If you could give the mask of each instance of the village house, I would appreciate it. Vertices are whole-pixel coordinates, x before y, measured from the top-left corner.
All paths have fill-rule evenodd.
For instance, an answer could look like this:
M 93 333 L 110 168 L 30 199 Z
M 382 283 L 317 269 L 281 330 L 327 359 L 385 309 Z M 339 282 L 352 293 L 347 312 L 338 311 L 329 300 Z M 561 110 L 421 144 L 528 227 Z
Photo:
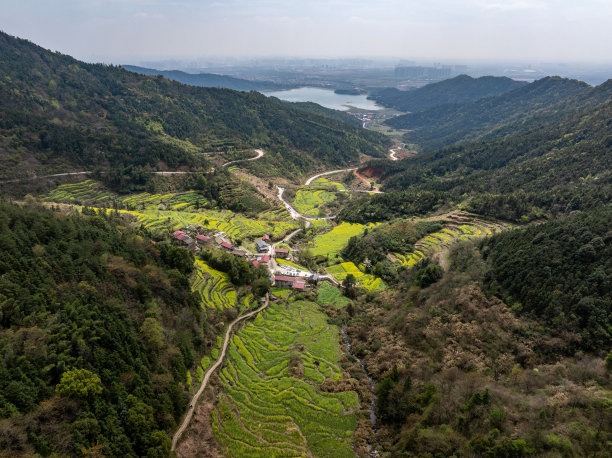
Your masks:
M 266 235 L 263 235 L 261 240 L 267 242 L 271 241 L 270 240 L 270 239 L 269 235 L 265 234 Z
M 269 245 L 265 242 L 262 240 L 260 240 L 255 243 L 255 246 L 258 253 L 267 253 L 269 250 Z
M 282 275 L 276 275 L 274 278 L 274 286 L 283 287 L 292 287 L 295 280 L 294 278 Z
M 230 239 L 226 235 L 224 232 L 219 232 L 213 236 L 216 244 L 222 245 L 224 243 L 230 243 Z
M 246 250 L 239 248 L 233 248 L 235 249 L 231 250 L 231 254 L 238 256 L 242 258 L 246 258 L 250 255 L 249 254 Z
M 306 287 L 306 281 L 302 278 L 296 278 L 284 275 L 276 275 L 274 278 L 274 286 L 281 287 L 288 287 L 297 290 L 304 291 Z
M 287 249 L 276 248 L 275 251 L 275 255 L 277 258 L 288 259 L 289 257 L 289 250 Z
M 227 251 L 231 251 L 233 249 L 233 245 L 231 243 L 227 242 L 223 242 L 222 244 L 221 242 L 221 247 Z
M 200 245 L 205 245 L 211 242 L 212 241 L 211 237 L 210 237 L 203 235 L 197 235 L 196 238 L 197 243 Z

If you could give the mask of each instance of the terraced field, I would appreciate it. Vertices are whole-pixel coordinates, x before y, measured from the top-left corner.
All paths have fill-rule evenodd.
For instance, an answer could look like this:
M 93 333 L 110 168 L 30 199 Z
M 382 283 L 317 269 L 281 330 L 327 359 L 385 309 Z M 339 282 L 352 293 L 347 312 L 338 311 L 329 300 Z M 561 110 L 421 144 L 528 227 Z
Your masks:
M 275 237 L 292 230 L 298 228 L 299 224 L 295 221 L 264 220 L 266 216 L 275 217 L 274 213 L 270 212 L 260 215 L 261 219 L 255 220 L 227 211 L 217 211 L 213 210 L 195 213 L 178 210 L 174 211 L 154 210 L 134 211 L 122 210 L 120 212 L 133 215 L 148 229 L 171 230 L 180 229 L 190 225 L 199 224 L 206 228 L 218 231 L 222 231 L 232 238 L 253 238 L 260 237 L 265 234 Z
M 42 197 L 45 200 L 63 203 L 72 203 L 80 205 L 97 206 L 110 206 L 114 204 L 129 209 L 156 209 L 192 211 L 201 207 L 208 201 L 196 191 L 191 191 L 179 193 L 159 194 L 142 193 L 128 196 L 121 196 L 106 189 L 100 183 L 93 180 L 86 180 L 81 182 L 61 185 Z
M 195 264 L 196 270 L 191 290 L 199 292 L 204 306 L 220 309 L 236 306 L 236 292 L 229 280 L 227 274 L 216 270 L 207 265 L 203 260 L 196 259 Z
M 381 290 L 385 288 L 384 282 L 379 278 L 369 274 L 363 273 L 353 262 L 343 262 L 343 263 L 331 266 L 327 268 L 328 273 L 332 275 L 337 281 L 342 282 L 349 274 L 353 274 L 359 287 L 366 288 L 368 291 Z
M 119 196 L 103 188 L 101 184 L 93 180 L 86 180 L 81 182 L 61 185 L 51 191 L 46 195 L 42 197 L 45 200 L 63 203 L 69 203 L 84 204 L 88 205 L 105 203 L 109 205 Z
M 297 190 L 295 199 L 293 201 L 293 207 L 299 212 L 308 216 L 318 216 L 318 207 L 326 202 L 332 201 L 336 199 L 335 193 L 324 189 L 318 189 L 305 188 Z
M 467 214 L 461 213 L 457 213 L 445 216 L 447 221 L 444 227 L 439 231 L 430 234 L 416 242 L 414 246 L 414 251 L 406 255 L 392 252 L 391 257 L 403 265 L 411 267 L 426 257 L 442 251 L 446 249 L 456 242 L 462 240 L 468 240 L 481 238 L 509 228 L 507 224 L 485 221 Z
M 364 231 L 366 227 L 374 227 L 373 223 L 367 226 L 356 223 L 354 224 L 344 222 L 335 227 L 330 231 L 323 234 L 319 235 L 314 238 L 314 246 L 312 250 L 313 255 L 319 255 L 328 256 L 331 258 L 335 257 L 337 253 L 343 249 L 346 245 L 351 237 L 359 235 Z
M 338 327 L 327 324 L 327 317 L 312 302 L 301 301 L 288 304 L 274 304 L 234 336 L 225 366 L 220 375 L 223 385 L 223 390 L 211 419 L 215 436 L 226 456 L 271 457 L 311 456 L 342 457 L 355 456 L 350 444 L 357 425 L 355 413 L 359 408 L 358 395 L 352 391 L 337 393 L 322 392 L 318 386 L 326 380 L 339 380 L 343 376 L 338 364 L 341 352 L 338 342 Z
M 202 205 L 207 202 L 197 191 L 179 193 L 159 194 L 142 193 L 128 196 L 119 196 L 106 190 L 98 183 L 93 180 L 87 180 L 78 183 L 62 185 L 41 198 L 48 201 L 92 206 L 111 207 L 115 204 L 128 209 L 119 211 L 135 216 L 148 229 L 171 230 L 183 228 L 191 224 L 199 224 L 207 228 L 224 232 L 234 238 L 255 238 L 266 234 L 276 236 L 295 229 L 300 225 L 292 219 L 284 208 L 273 209 L 259 214 L 257 219 L 251 219 L 227 210 L 201 210 Z

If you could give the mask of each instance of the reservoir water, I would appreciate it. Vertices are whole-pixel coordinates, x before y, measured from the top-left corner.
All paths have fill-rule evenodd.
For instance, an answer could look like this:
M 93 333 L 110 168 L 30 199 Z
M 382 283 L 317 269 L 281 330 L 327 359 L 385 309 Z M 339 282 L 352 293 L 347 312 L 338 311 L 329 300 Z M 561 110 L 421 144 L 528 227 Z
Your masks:
M 302 87 L 300 88 L 282 91 L 264 92 L 265 96 L 272 96 L 290 102 L 313 102 L 328 108 L 344 111 L 346 111 L 351 107 L 374 111 L 381 109 L 374 101 L 368 100 L 366 95 L 354 95 L 336 94 L 333 90 L 309 87 Z

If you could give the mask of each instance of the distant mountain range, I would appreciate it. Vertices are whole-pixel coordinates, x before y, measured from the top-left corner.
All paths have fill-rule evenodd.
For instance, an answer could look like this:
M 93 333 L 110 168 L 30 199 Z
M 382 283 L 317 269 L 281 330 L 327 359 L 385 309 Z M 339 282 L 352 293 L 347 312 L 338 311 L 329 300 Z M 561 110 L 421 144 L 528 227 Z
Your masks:
M 239 91 L 274 91 L 295 87 L 290 85 L 283 85 L 268 81 L 252 81 L 219 74 L 203 73 L 194 74 L 176 70 L 159 70 L 130 65 L 122 65 L 126 70 L 144 75 L 153 76 L 161 75 L 168 79 L 193 86 L 223 88 L 231 89 Z
M 430 151 L 450 145 L 458 141 L 470 140 L 506 125 L 517 123 L 521 125 L 532 125 L 524 122 L 528 116 L 547 116 L 584 106 L 591 94 L 597 100 L 603 100 L 590 86 L 583 82 L 556 77 L 547 77 L 529 84 L 524 84 L 513 90 L 500 94 L 480 98 L 476 100 L 443 104 L 387 120 L 387 124 L 396 128 L 410 130 L 404 137 L 405 142 L 417 144 L 421 151 Z M 516 126 L 511 130 L 515 132 L 521 126 Z M 504 130 L 499 133 L 505 136 Z

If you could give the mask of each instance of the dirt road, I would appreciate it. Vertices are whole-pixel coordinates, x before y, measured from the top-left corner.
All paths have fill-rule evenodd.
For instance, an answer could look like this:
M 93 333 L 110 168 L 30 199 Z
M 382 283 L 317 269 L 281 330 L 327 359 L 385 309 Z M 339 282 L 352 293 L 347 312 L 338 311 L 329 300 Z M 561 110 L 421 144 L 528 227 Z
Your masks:
M 192 398 L 186 415 L 181 425 L 174 435 L 172 442 L 172 450 L 175 450 L 178 441 L 188 426 L 192 418 L 194 412 L 194 408 L 199 398 L 204 391 L 212 374 L 222 364 L 225 357 L 230 340 L 232 330 L 237 323 L 251 317 L 256 315 L 267 307 L 269 303 L 269 296 L 266 296 L 264 304 L 259 308 L 253 311 L 239 317 L 230 324 L 226 332 L 223 344 L 218 360 L 208 369 L 198 390 Z

